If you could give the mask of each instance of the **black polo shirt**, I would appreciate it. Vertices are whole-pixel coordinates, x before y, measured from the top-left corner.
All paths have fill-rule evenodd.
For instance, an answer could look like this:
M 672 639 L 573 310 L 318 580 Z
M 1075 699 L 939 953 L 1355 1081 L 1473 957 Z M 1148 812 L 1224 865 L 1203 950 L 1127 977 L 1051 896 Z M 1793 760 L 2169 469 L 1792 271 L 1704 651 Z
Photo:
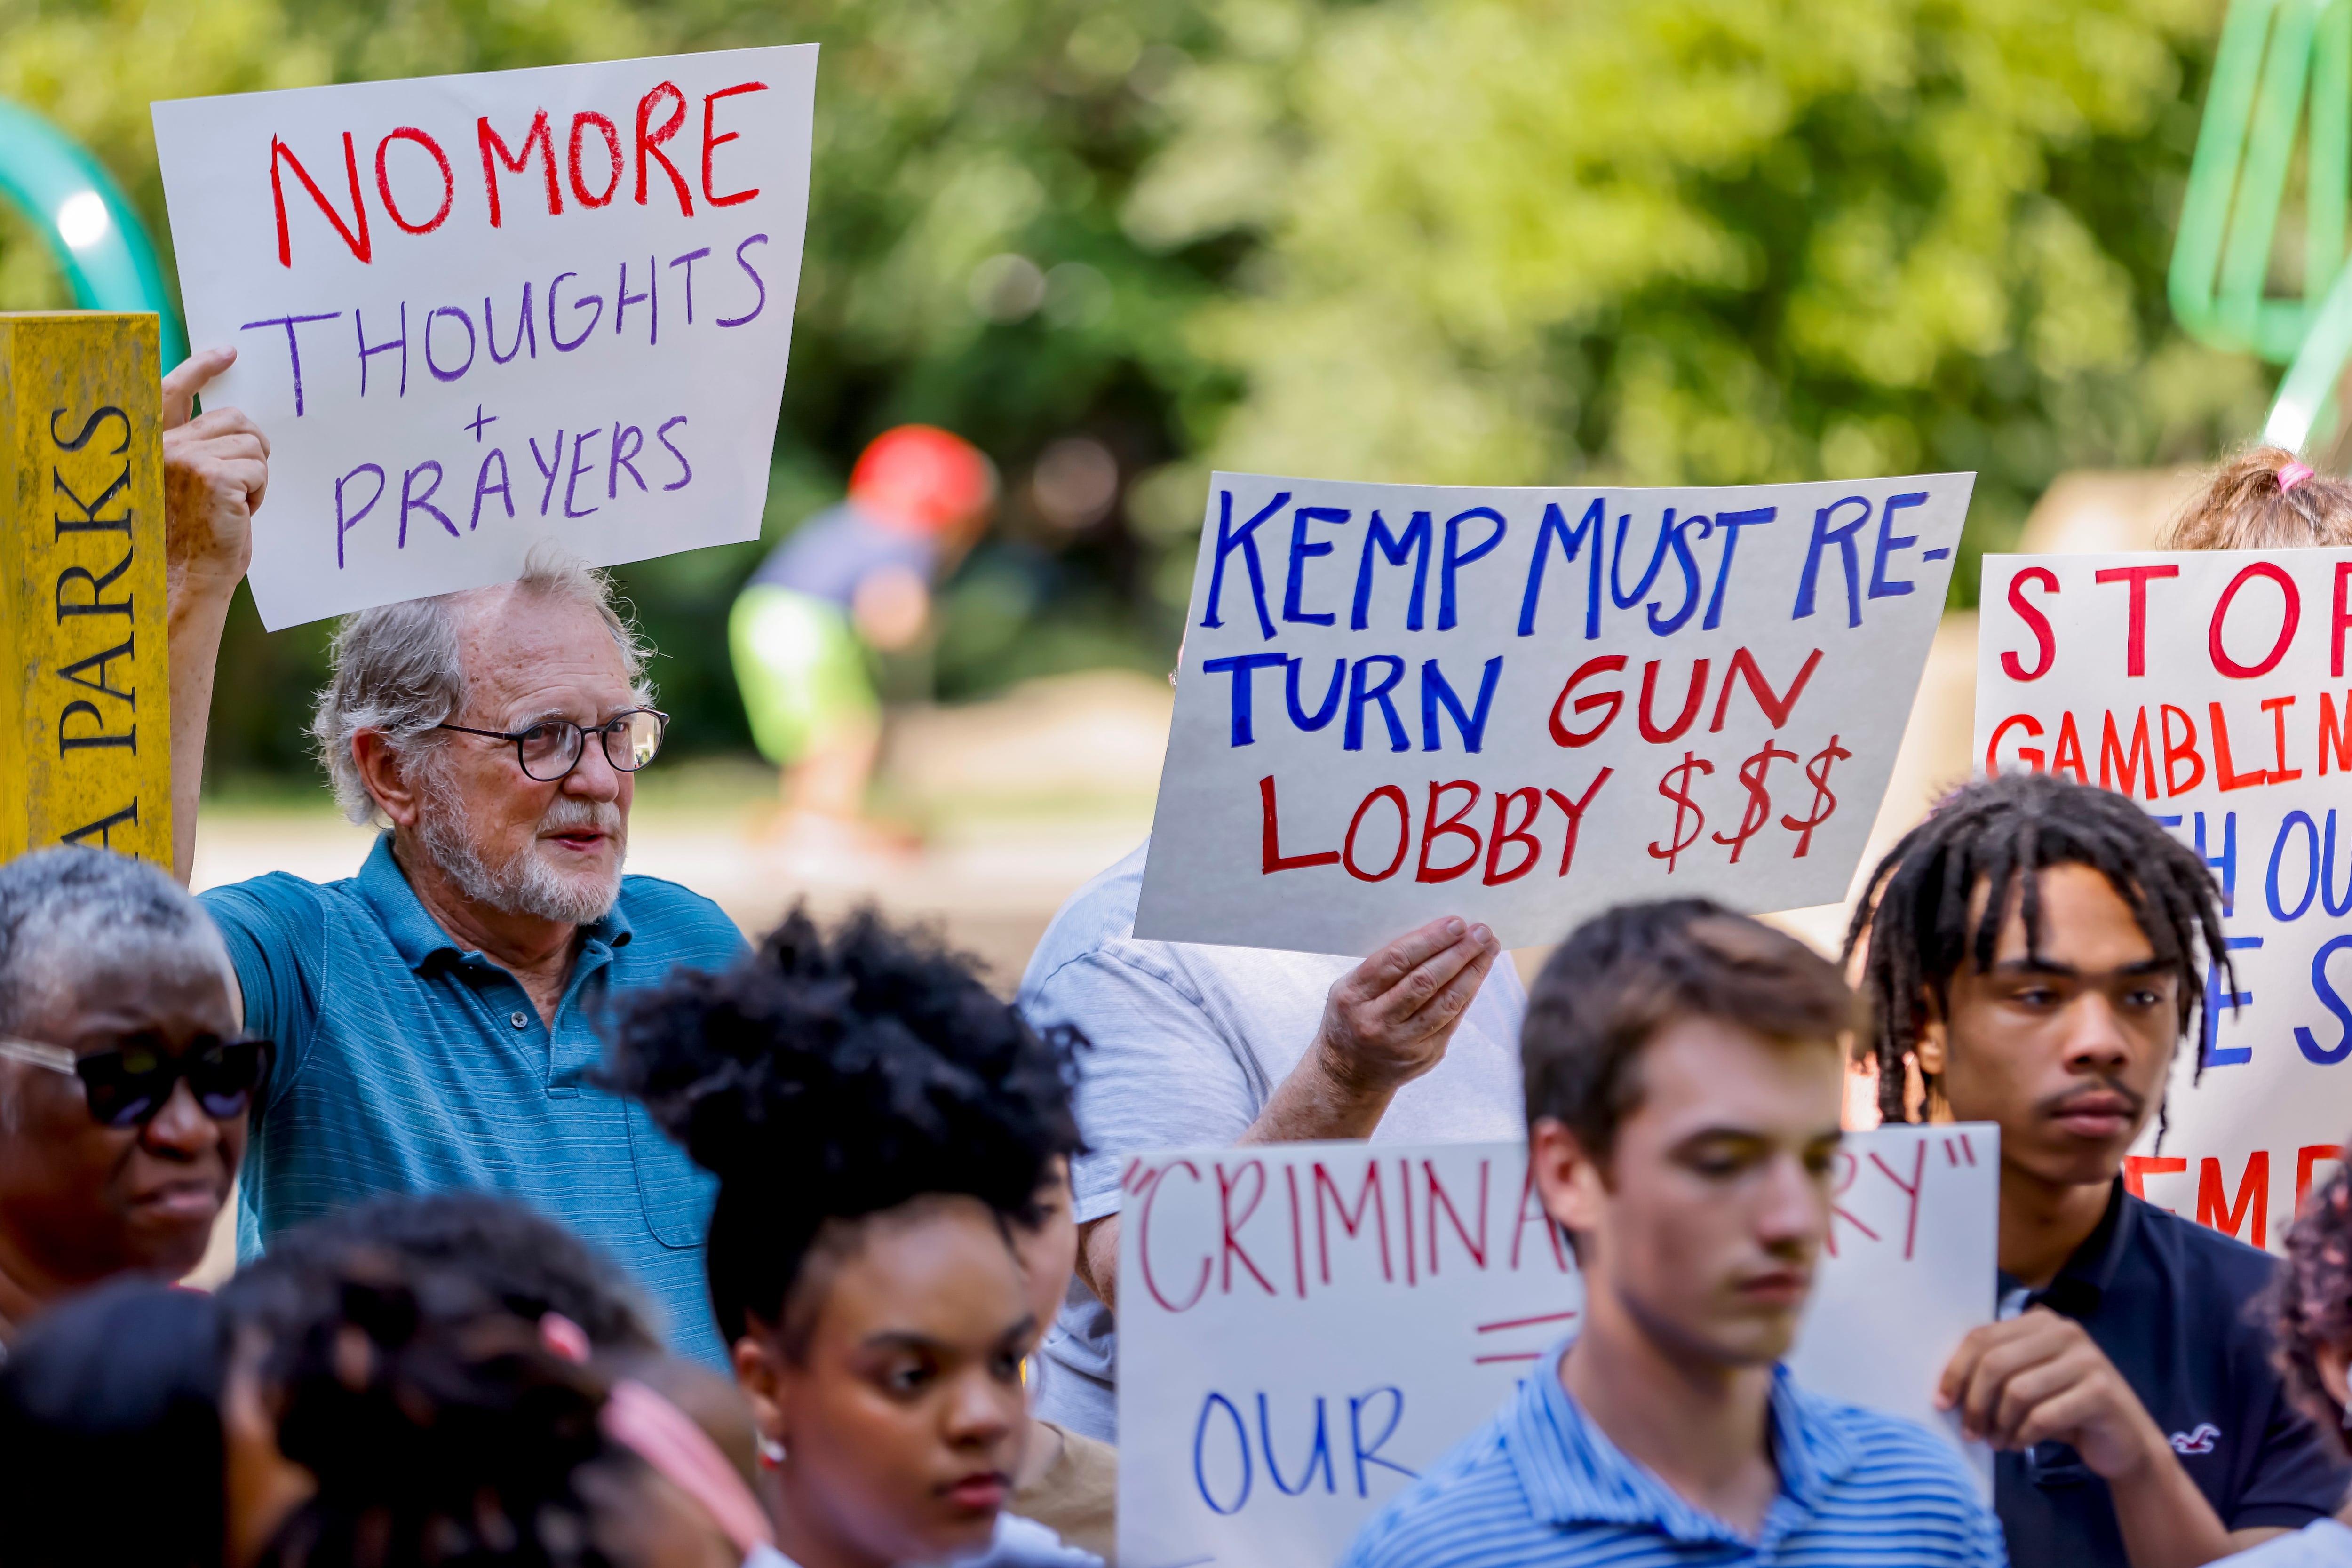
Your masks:
M 2337 1510 L 2352 1477 L 2324 1435 L 2291 1406 L 2271 1358 L 2273 1341 L 2260 1302 L 2275 1264 L 2268 1255 L 2126 1194 L 2117 1181 L 2103 1220 L 2047 1288 L 2026 1299 L 2079 1321 L 2129 1384 L 2228 1529 L 2300 1528 Z M 2067 1445 L 2048 1442 L 2031 1452 L 1996 1455 L 1996 1506 L 2016 1568 L 2066 1568 L 2127 1563 L 2107 1486 Z M 2019 1284 L 2003 1273 L 2000 1289 L 2005 1300 Z

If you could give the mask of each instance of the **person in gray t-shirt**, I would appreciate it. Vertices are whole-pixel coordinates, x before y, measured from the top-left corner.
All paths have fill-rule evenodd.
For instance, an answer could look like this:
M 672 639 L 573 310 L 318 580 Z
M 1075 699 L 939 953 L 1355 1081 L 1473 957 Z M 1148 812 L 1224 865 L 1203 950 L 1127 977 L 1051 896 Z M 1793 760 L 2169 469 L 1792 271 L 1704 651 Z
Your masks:
M 1120 1173 L 1129 1156 L 1152 1149 L 1369 1137 L 1401 1142 L 1509 1140 L 1524 1136 L 1518 1041 L 1526 993 L 1488 928 L 1454 918 L 1431 921 L 1363 960 L 1265 950 L 1139 941 L 1132 936 L 1148 843 L 1072 895 L 1042 938 L 1024 978 L 1018 1003 L 1034 1026 L 1075 1025 L 1087 1037 L 1076 1106 L 1090 1152 L 1073 1163 L 1074 1209 L 1082 1231 L 1076 1276 L 1040 1352 L 1038 1415 L 1093 1437 L 1115 1442 L 1116 1310 Z

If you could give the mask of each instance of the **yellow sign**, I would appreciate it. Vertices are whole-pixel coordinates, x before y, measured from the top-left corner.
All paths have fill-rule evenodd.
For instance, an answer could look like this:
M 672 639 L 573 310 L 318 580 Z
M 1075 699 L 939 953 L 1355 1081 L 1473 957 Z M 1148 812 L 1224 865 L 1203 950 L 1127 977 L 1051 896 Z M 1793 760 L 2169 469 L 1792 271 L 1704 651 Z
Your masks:
M 150 313 L 0 313 L 0 860 L 60 843 L 85 843 L 173 865 L 163 509 L 158 366 L 158 319 Z

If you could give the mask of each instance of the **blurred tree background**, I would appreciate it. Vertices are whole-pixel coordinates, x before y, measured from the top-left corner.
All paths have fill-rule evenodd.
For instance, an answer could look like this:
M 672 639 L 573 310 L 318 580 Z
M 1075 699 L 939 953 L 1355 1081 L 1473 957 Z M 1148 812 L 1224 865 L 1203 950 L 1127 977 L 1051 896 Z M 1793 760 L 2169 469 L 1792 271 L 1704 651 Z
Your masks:
M 964 431 L 994 455 L 1008 479 L 1006 515 L 950 583 L 929 667 L 900 677 L 951 700 L 1044 673 L 1109 664 L 1164 669 L 1176 641 L 1210 467 L 1434 482 L 1740 482 L 1924 469 L 1979 470 L 1958 602 L 1974 598 L 1973 553 L 2007 545 L 2040 490 L 2063 469 L 2206 460 L 2257 427 L 2270 374 L 2189 343 L 2170 322 L 2162 283 L 2221 7 L 2215 0 L 0 0 L 0 93 L 45 112 L 107 161 L 169 246 L 146 103 L 152 99 L 786 41 L 824 45 L 805 266 L 762 543 L 638 563 L 618 574 L 666 658 L 659 674 L 680 751 L 748 750 L 719 629 L 731 595 L 767 546 L 835 496 L 865 439 L 913 418 Z M 233 625 L 213 728 L 215 777 L 306 773 L 296 720 L 321 673 L 325 626 L 264 636 L 247 604 Z M 0 309 L 64 305 L 63 284 L 21 223 L 0 216 Z

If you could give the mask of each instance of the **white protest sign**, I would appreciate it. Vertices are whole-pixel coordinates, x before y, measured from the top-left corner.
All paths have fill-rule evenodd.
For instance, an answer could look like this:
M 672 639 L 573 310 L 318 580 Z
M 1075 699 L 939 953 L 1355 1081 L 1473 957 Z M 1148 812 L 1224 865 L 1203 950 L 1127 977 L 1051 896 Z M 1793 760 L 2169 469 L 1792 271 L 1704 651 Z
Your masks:
M 256 522 L 251 583 L 264 623 L 273 628 L 388 602 L 512 579 L 542 539 L 601 565 L 757 536 L 790 341 L 807 199 L 816 47 L 798 46 L 159 102 L 152 110 L 192 343 L 236 347 L 238 363 L 205 394 L 208 404 L 243 407 L 272 440 L 272 486 Z
M 1143 938 L 1360 954 L 1441 913 L 1487 921 L 1508 947 L 1555 942 L 1578 917 L 1629 899 L 1705 894 L 1747 912 L 1809 906 L 1844 898 L 1885 787 L 1944 598 L 1974 476 L 1946 475 L 1725 489 L 1463 489 L 1346 483 L 1221 473 L 1213 477 L 1177 687 L 1176 704 L 1135 933 Z
M 2221 887 L 2234 992 L 2210 968 L 2204 1003 L 2219 1026 L 2175 1060 L 2161 1152 L 2153 1124 L 2126 1164 L 2126 1184 L 2153 1202 L 2262 1247 L 2277 1247 L 2305 1191 L 2328 1173 L 2352 1127 L 2352 820 L 2338 821 L 2352 773 L 2352 687 L 2346 686 L 2347 637 L 2352 637 L 2352 551 L 2292 551 L 1986 557 L 1975 728 L 1978 767 L 1984 772 L 2047 771 L 2125 792 L 2210 862 Z
M 1119 1560 L 1134 1568 L 1214 1562 L 1228 1568 L 1314 1568 L 1331 1563 L 1383 1502 L 1491 1417 L 1547 1347 L 1574 1331 L 1583 1295 L 1570 1255 L 1529 1186 L 1523 1144 L 1396 1146 L 1328 1142 L 1156 1153 L 1130 1163 L 1123 1186 L 1118 1329 Z M 1954 1432 L 1931 1406 L 1935 1382 L 1962 1336 L 1993 1317 L 1999 1130 L 1983 1123 L 1852 1132 L 1836 1159 L 1831 1243 L 1790 1368 L 1804 1385 Z

